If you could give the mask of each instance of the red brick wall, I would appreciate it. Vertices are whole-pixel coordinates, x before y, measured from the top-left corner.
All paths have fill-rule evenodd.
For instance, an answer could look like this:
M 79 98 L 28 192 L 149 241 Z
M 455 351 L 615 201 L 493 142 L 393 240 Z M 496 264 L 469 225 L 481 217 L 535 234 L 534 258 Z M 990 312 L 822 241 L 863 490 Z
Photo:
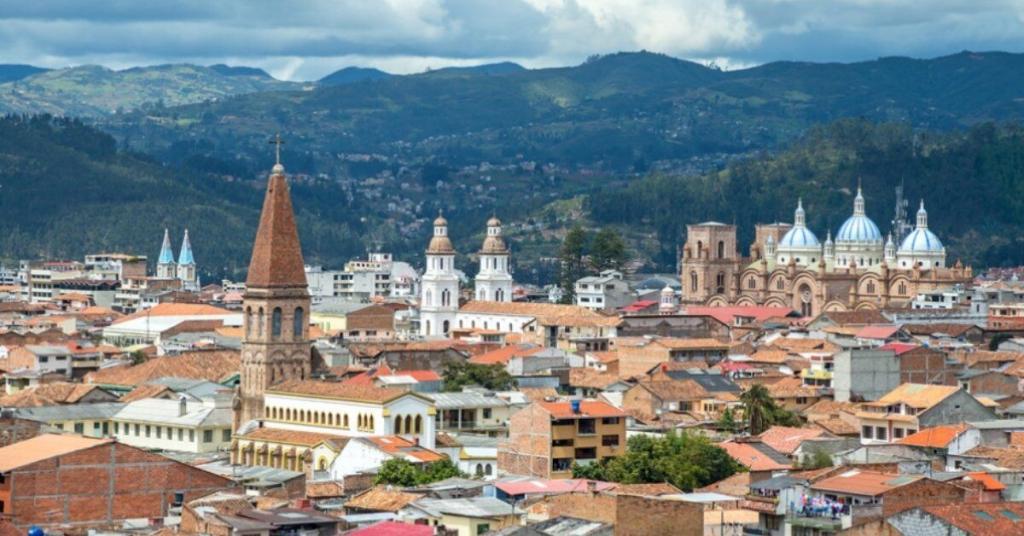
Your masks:
M 1001 372 L 992 371 L 974 377 L 969 380 L 970 390 L 971 393 L 997 394 L 1012 396 L 1019 394 L 1018 383 L 1018 378 Z
M 960 368 L 950 367 L 946 365 L 944 352 L 922 347 L 905 352 L 899 356 L 901 383 L 913 383 L 947 385 L 957 385 L 956 374 Z
M 498 470 L 507 473 L 545 478 L 550 477 L 551 467 L 551 432 L 550 415 L 535 403 L 511 415 L 509 422 L 509 438 L 499 443 L 497 457 Z
M 701 505 L 679 501 L 632 495 L 620 495 L 585 493 L 570 493 L 545 498 L 548 517 L 567 516 L 616 525 L 614 531 L 615 536 L 642 536 L 660 534 L 686 536 L 700 536 L 704 533 L 703 522 L 703 511 Z
M 152 518 L 166 516 L 176 492 L 184 493 L 186 501 L 232 487 L 231 481 L 181 463 L 122 444 L 110 443 L 42 461 L 14 470 L 10 476 L 11 502 L 9 510 L 15 524 L 20 526 L 61 524 L 92 525 L 132 518 Z
M 964 502 L 967 491 L 964 489 L 951 484 L 925 479 L 921 480 L 899 487 L 883 495 L 883 516 L 886 517 L 915 507 L 941 504 L 950 504 Z

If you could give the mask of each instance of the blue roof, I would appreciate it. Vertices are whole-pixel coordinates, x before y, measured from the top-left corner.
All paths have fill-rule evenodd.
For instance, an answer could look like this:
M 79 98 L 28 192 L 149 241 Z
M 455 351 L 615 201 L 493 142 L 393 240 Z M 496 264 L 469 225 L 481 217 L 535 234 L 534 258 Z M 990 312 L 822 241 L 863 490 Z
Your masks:
M 835 243 L 850 242 L 882 242 L 882 236 L 878 227 L 870 218 L 865 215 L 854 215 L 845 221 L 837 233 L 835 239 Z
M 188 234 L 186 229 L 184 236 L 182 246 L 179 257 L 178 262 L 179 265 L 194 265 L 195 261 L 193 256 Z
M 814 233 L 805 227 L 799 226 L 790 229 L 780 241 L 779 246 L 783 248 L 792 247 L 819 247 L 820 243 Z
M 917 228 L 905 238 L 900 247 L 900 252 L 940 252 L 945 248 L 937 236 L 927 228 Z
M 165 232 L 161 249 L 159 256 L 158 263 L 163 264 L 169 264 L 174 262 L 174 257 L 170 242 L 168 231 L 165 228 Z

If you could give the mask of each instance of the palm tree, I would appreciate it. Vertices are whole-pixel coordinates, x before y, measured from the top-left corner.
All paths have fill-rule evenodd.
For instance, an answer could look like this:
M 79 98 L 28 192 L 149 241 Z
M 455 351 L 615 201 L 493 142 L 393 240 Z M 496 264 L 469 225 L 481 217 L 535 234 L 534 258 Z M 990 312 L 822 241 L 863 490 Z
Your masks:
M 740 399 L 744 407 L 744 412 L 748 422 L 751 435 L 758 435 L 766 429 L 771 426 L 773 414 L 776 408 L 775 402 L 771 397 L 769 392 L 765 386 L 758 384 L 753 386 L 741 395 Z

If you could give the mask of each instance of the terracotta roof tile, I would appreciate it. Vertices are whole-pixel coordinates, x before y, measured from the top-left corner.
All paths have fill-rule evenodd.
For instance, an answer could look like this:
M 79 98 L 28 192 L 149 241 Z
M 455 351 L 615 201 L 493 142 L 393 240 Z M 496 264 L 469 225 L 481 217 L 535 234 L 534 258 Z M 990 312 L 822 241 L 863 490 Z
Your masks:
M 144 384 L 138 386 L 128 393 L 121 397 L 120 402 L 131 402 L 144 399 L 153 398 L 157 398 L 173 390 L 164 385 L 156 384 Z
M 829 319 L 837 325 L 857 325 L 880 324 L 888 323 L 889 321 L 879 310 L 857 310 L 855 311 L 833 311 L 824 313 L 819 317 L 825 317 Z
M 408 457 L 423 463 L 433 463 L 447 458 L 447 456 L 426 448 L 420 446 L 415 442 L 396 435 L 389 436 L 369 436 L 361 439 L 371 442 L 382 451 L 397 457 L 402 456 Z
M 664 400 L 681 401 L 690 401 L 708 399 L 713 398 L 700 384 L 691 379 L 686 379 L 682 380 L 677 380 L 644 382 L 638 383 L 637 386 L 648 390 L 656 396 Z
M 609 385 L 619 380 L 618 374 L 599 371 L 595 369 L 584 367 L 577 367 L 569 370 L 569 386 L 597 389 L 603 389 Z
M 625 417 L 626 413 L 619 409 L 604 402 L 585 400 L 580 401 L 580 414 L 573 413 L 571 403 L 567 401 L 563 402 L 536 402 L 543 409 L 557 419 L 572 418 L 577 416 L 588 417 Z
M 818 481 L 812 484 L 811 489 L 821 491 L 868 496 L 877 496 L 903 485 L 907 484 L 916 480 L 909 478 L 900 478 L 899 475 L 882 473 L 871 471 L 851 470 Z
M 896 442 L 903 445 L 936 448 L 945 448 L 959 435 L 969 428 L 965 423 L 937 426 L 922 429 Z
M 111 442 L 111 439 L 95 439 L 72 435 L 66 435 L 44 434 L 0 448 L 0 473 L 7 472 L 11 470 L 54 457 L 59 456 Z
M 173 377 L 209 381 L 218 383 L 239 372 L 241 363 L 240 352 L 236 350 L 221 350 L 186 353 L 175 356 L 158 357 L 134 366 L 119 366 L 102 369 L 86 374 L 85 382 L 101 385 L 114 385 L 124 387 L 132 387 L 164 377 Z
M 470 357 L 469 362 L 477 364 L 507 364 L 513 357 L 530 356 L 545 349 L 540 346 L 527 343 L 510 345 L 488 352 Z
M 757 436 L 761 441 L 780 453 L 791 455 L 801 444 L 805 440 L 823 436 L 824 432 L 820 429 L 808 428 L 799 428 L 779 426 L 772 426 Z
M 800 338 L 781 337 L 772 341 L 771 346 L 787 351 L 799 353 L 834 353 L 840 350 L 839 346 L 824 339 Z
M 781 454 L 777 454 L 773 457 L 771 453 L 757 448 L 754 443 L 743 443 L 731 441 L 726 441 L 717 445 L 721 447 L 734 459 L 739 463 L 747 468 L 751 471 L 765 471 L 786 470 L 791 468 L 791 464 L 783 462 L 775 457 L 781 457 Z
M 927 409 L 936 405 L 959 390 L 957 386 L 932 385 L 904 383 L 881 397 L 878 401 L 866 404 L 873 406 L 886 406 L 898 403 L 902 403 L 918 409 Z
M 254 242 L 246 283 L 248 288 L 273 288 L 292 287 L 306 289 L 307 285 L 302 254 L 288 185 L 283 172 L 275 172 L 270 176 L 258 228 Z
M 1011 534 L 1020 534 L 1024 528 L 1024 522 L 1018 520 L 1024 519 L 1024 503 L 1016 502 L 998 502 L 994 503 L 959 503 L 921 507 L 923 511 L 958 528 L 967 534 L 983 536 L 1007 536 Z
M 95 385 L 89 385 L 64 382 L 55 382 L 26 388 L 13 394 L 0 397 L 0 407 L 16 407 L 20 408 L 46 406 L 64 404 L 74 404 L 90 393 L 100 388 Z
M 402 389 L 343 383 L 309 380 L 291 380 L 273 386 L 267 389 L 267 393 L 295 394 L 349 400 L 383 403 L 401 397 L 409 392 Z
M 532 402 L 542 400 L 549 397 L 558 397 L 559 395 L 556 389 L 551 387 L 543 388 L 544 387 L 532 388 L 520 387 L 519 390 L 528 400 Z
M 324 441 L 331 442 L 338 446 L 343 446 L 352 438 L 344 436 L 313 432 L 271 428 L 263 428 L 257 428 L 239 437 L 239 439 L 289 444 L 307 447 L 312 447 Z
M 512 315 L 534 317 L 542 324 L 551 325 L 584 326 L 616 326 L 621 320 L 616 316 L 606 316 L 587 308 L 571 305 L 530 302 L 504 302 L 470 301 L 460 307 L 460 312 L 505 315 Z
M 1014 470 L 1024 470 L 1024 449 L 1016 446 L 1002 447 L 993 447 L 984 445 L 980 445 L 964 453 L 967 456 L 991 459 L 998 466 Z
M 764 385 L 772 398 L 783 398 L 814 397 L 819 396 L 818 390 L 810 386 L 805 386 L 800 378 L 790 377 L 785 377 L 775 382 Z
M 750 363 L 784 364 L 792 355 L 788 351 L 768 347 L 757 350 L 754 354 L 750 355 Z
M 936 324 L 903 324 L 902 328 L 912 335 L 924 335 L 929 336 L 935 333 L 942 333 L 954 337 L 960 337 L 972 329 L 978 328 L 973 324 L 938 323 Z
M 607 492 L 613 494 L 630 495 L 651 496 L 670 495 L 682 493 L 680 489 L 667 482 L 661 483 L 631 484 L 618 484 Z
M 111 324 L 116 325 L 140 318 L 164 316 L 201 316 L 224 315 L 232 315 L 231 311 L 217 307 L 205 304 L 179 303 L 160 303 L 153 307 L 118 319 Z
M 421 494 L 404 492 L 399 490 L 391 489 L 386 486 L 377 486 L 365 492 L 356 496 L 345 503 L 345 508 L 352 508 L 362 510 L 392 512 L 396 512 L 424 496 Z

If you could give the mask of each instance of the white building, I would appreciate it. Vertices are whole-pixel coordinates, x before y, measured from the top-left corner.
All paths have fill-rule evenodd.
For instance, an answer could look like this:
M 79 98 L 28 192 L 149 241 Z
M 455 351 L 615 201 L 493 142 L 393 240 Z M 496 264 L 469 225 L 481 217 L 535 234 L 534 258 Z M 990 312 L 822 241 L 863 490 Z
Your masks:
M 903 241 L 896 255 L 899 269 L 910 269 L 918 265 L 923 271 L 931 268 L 946 267 L 946 250 L 942 243 L 934 233 L 928 229 L 927 214 L 922 199 L 917 216 L 916 228 Z
M 442 216 L 438 216 L 434 223 L 434 233 L 426 252 L 426 269 L 422 279 L 422 291 L 420 307 L 420 334 L 425 337 L 446 337 L 453 327 L 459 307 L 459 277 L 454 266 L 456 252 L 448 234 L 447 220 Z
M 502 235 L 502 228 L 500 220 L 496 217 L 492 217 L 487 223 L 487 234 L 479 254 L 480 268 L 475 280 L 475 295 L 477 300 L 485 301 L 508 302 L 512 301 L 512 290 L 513 280 L 510 270 L 510 252 Z
M 179 400 L 151 398 L 129 402 L 111 418 L 114 437 L 126 444 L 145 449 L 198 453 L 212 452 L 227 449 L 232 442 L 232 411 L 230 397 L 221 395 L 200 400 L 181 395 Z
M 597 311 L 604 310 L 610 311 L 629 304 L 634 300 L 628 285 L 623 279 L 623 273 L 613 270 L 604 270 L 597 276 L 582 277 L 574 283 L 575 305 Z

